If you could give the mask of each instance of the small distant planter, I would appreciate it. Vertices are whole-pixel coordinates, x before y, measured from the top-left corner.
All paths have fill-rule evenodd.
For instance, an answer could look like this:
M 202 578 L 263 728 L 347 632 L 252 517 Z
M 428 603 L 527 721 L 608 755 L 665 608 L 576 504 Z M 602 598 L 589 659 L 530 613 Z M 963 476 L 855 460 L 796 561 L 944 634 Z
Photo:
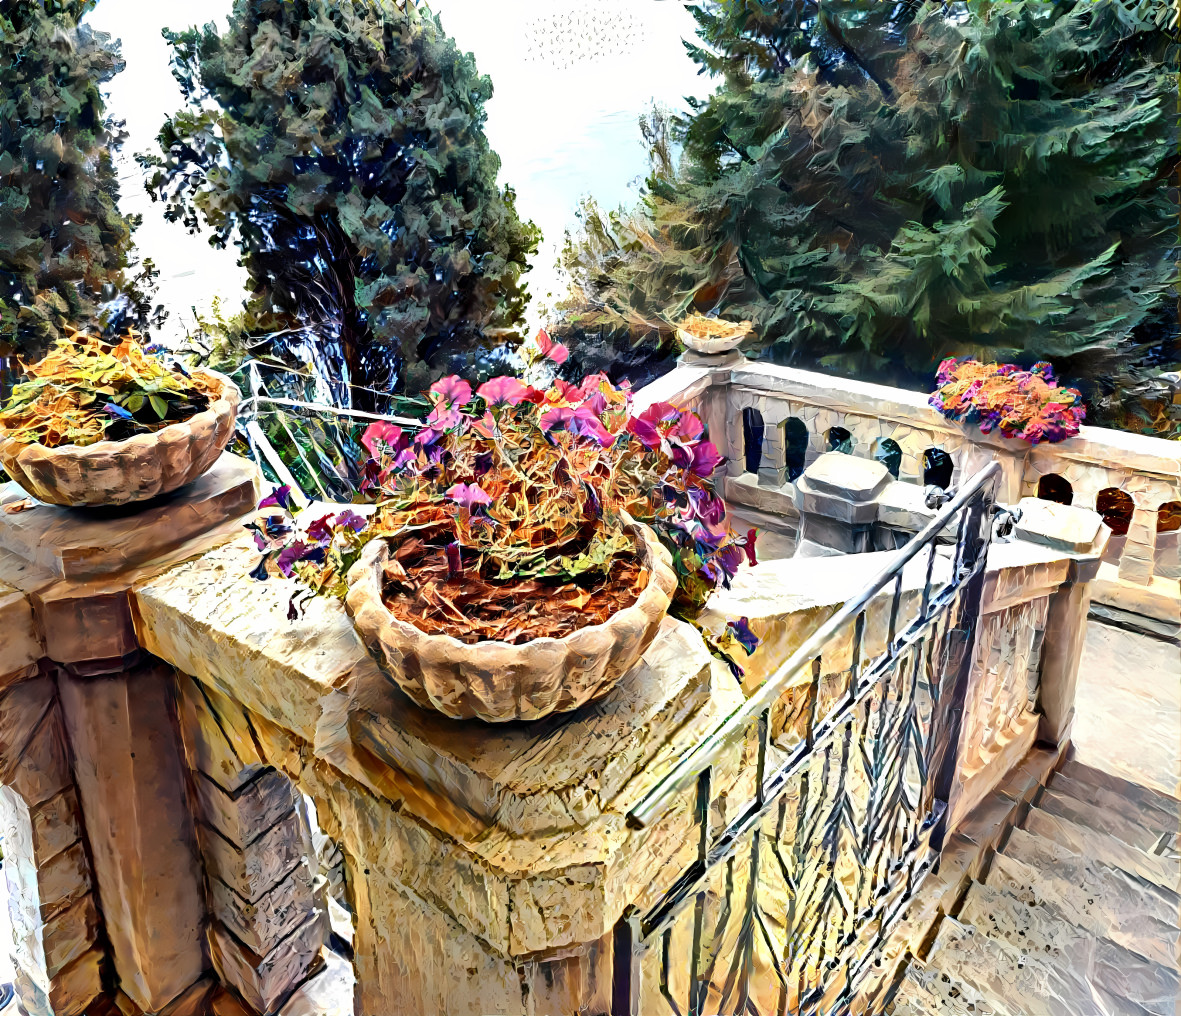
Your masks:
M 745 321 L 736 323 L 706 317 L 699 315 L 691 315 L 677 325 L 676 334 L 679 341 L 688 349 L 701 354 L 716 355 L 736 350 L 751 333 L 751 321 Z
M 380 538 L 367 543 L 348 574 L 347 609 L 361 638 L 413 702 L 457 719 L 477 718 L 493 722 L 537 719 L 552 713 L 574 710 L 608 691 L 639 659 L 655 637 L 678 584 L 667 552 L 649 526 L 633 522 L 627 527 L 638 537 L 642 563 L 649 572 L 648 582 L 633 604 L 612 614 L 605 623 L 581 628 L 561 638 L 539 638 L 519 644 L 488 641 L 466 643 L 447 634 L 429 634 L 395 616 L 382 600 L 383 573 L 390 556 L 390 542 Z
M 64 445 L 50 448 L 40 444 L 23 443 L 6 436 L 5 428 L 0 425 L 0 464 L 17 484 L 38 500 L 55 505 L 73 507 L 121 506 L 172 492 L 192 482 L 210 468 L 226 448 L 232 436 L 240 394 L 236 385 L 223 375 L 207 370 L 199 372 L 212 379 L 218 391 L 204 411 L 150 433 L 138 434 L 120 441 L 104 440 L 86 446 Z

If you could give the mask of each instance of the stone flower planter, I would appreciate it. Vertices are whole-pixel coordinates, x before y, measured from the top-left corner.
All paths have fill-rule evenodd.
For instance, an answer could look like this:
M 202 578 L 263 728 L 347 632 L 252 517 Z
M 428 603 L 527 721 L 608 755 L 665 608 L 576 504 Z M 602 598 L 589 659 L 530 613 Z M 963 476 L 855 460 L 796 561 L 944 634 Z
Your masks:
M 0 463 L 15 482 L 39 501 L 69 507 L 117 506 L 148 499 L 174 491 L 196 479 L 213 465 L 230 441 L 241 393 L 231 380 L 213 371 L 202 371 L 219 383 L 219 393 L 206 410 L 149 434 L 141 434 L 119 441 L 102 441 L 83 447 L 72 445 L 49 448 L 39 444 L 24 444 L 5 437 L 5 429 L 0 426 Z
M 676 328 L 676 337 L 687 349 L 700 354 L 711 355 L 719 355 L 738 349 L 745 340 L 751 333 L 749 329 L 744 331 L 738 330 L 732 322 L 724 322 L 735 330 L 732 334 L 704 337 L 696 334 L 682 327 Z
M 465 643 L 447 634 L 428 634 L 392 615 L 381 599 L 383 569 L 389 557 L 389 543 L 383 539 L 370 541 L 348 574 L 347 609 L 362 640 L 414 702 L 457 719 L 477 718 L 494 722 L 538 719 L 551 713 L 573 710 L 609 690 L 637 661 L 655 637 L 677 586 L 669 555 L 649 526 L 631 523 L 641 540 L 643 562 L 649 570 L 649 581 L 634 604 L 612 615 L 604 624 L 585 627 L 559 639 L 542 637 L 519 645 L 500 642 Z

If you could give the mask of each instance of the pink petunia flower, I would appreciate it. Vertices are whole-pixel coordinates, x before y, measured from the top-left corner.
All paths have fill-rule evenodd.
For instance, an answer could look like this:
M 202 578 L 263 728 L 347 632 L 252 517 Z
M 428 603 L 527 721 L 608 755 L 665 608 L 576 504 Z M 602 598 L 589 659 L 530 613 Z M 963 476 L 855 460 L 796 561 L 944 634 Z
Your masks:
M 391 423 L 383 421 L 379 421 L 370 424 L 363 433 L 361 440 L 362 444 L 373 458 L 380 458 L 380 448 L 384 447 L 396 455 L 405 445 L 405 435 L 401 428 Z
M 456 375 L 452 375 L 435 382 L 430 388 L 430 393 L 436 397 L 435 402 L 445 404 L 448 408 L 462 406 L 471 401 L 472 391 L 470 384 Z
M 508 376 L 500 376 L 492 379 L 482 385 L 477 389 L 476 394 L 489 405 L 499 405 L 506 404 L 514 406 L 525 400 L 530 387 L 514 377 Z
M 491 496 L 477 484 L 460 483 L 453 486 L 446 491 L 446 496 L 464 508 L 470 511 L 474 506 L 491 504 Z

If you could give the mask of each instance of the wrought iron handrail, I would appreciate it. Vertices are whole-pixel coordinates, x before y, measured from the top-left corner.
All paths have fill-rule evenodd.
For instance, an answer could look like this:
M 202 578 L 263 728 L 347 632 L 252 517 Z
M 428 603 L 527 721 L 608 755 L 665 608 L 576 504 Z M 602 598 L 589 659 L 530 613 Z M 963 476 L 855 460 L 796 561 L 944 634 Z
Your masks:
M 863 611 L 876 596 L 894 579 L 900 593 L 903 568 L 926 547 L 930 548 L 924 599 L 924 615 L 929 604 L 930 586 L 937 536 L 961 511 L 1001 474 L 1001 464 L 993 462 L 973 476 L 928 524 L 921 529 L 864 588 L 824 623 L 766 679 L 759 689 L 722 721 L 672 768 L 670 772 L 628 812 L 627 821 L 634 829 L 651 825 L 741 731 L 754 719 L 771 708 L 790 683 L 815 662 L 828 642 Z M 892 627 L 898 611 L 898 597 L 896 593 L 891 622 Z M 955 564 L 957 570 L 961 563 L 957 557 Z

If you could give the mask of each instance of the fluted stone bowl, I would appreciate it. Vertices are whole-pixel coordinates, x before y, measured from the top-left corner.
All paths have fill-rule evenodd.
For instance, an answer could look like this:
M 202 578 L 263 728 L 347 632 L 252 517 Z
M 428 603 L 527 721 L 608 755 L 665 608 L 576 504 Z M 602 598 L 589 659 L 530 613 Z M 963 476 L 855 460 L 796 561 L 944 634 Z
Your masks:
M 738 349 L 748 336 L 749 332 L 725 336 L 700 337 L 679 327 L 676 331 L 677 338 L 688 349 L 699 354 L 714 355 L 721 354 Z
M 495 641 L 468 644 L 446 634 L 429 634 L 394 616 L 382 602 L 383 571 L 391 553 L 386 540 L 371 540 L 347 575 L 346 609 L 367 648 L 415 703 L 460 720 L 476 718 L 493 722 L 538 719 L 552 713 L 572 710 L 607 692 L 636 663 L 655 637 L 677 586 L 669 555 L 649 526 L 632 522 L 628 526 L 639 538 L 642 561 L 649 573 L 648 583 L 633 604 L 615 613 L 605 623 L 581 628 L 561 638 L 539 638 L 519 645 Z
M 215 463 L 231 439 L 241 393 L 231 379 L 209 370 L 200 372 L 213 378 L 219 389 L 207 408 L 184 421 L 172 423 L 152 433 L 140 434 L 118 441 L 105 440 L 83 447 L 68 445 L 52 448 L 37 444 L 24 444 L 5 436 L 5 428 L 0 427 L 0 463 L 15 482 L 40 502 L 71 507 L 119 506 L 169 493 L 195 480 Z

